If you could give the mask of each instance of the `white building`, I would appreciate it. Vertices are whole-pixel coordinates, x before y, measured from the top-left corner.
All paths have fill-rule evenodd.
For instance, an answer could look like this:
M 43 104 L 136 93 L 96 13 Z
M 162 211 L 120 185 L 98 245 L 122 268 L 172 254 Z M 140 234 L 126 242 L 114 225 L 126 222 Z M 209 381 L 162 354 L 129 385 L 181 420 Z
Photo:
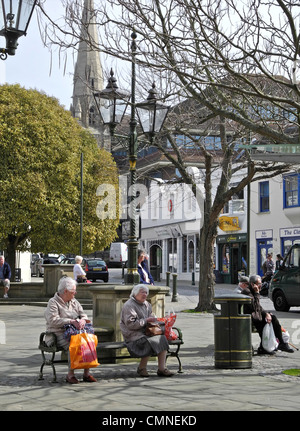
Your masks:
M 150 258 L 150 266 L 160 266 L 163 279 L 167 271 L 176 272 L 179 279 L 192 280 L 193 273 L 197 282 L 199 275 L 199 267 L 200 263 L 198 251 L 200 231 L 202 220 L 204 196 L 204 188 L 201 179 L 201 171 L 196 168 L 192 168 L 197 178 L 198 187 L 196 200 L 189 185 L 185 184 L 167 184 L 163 181 L 152 181 L 149 191 L 142 206 L 140 215 L 142 224 L 140 245 L 148 251 Z M 246 192 L 242 192 L 240 196 L 234 196 L 228 204 L 220 217 L 220 224 L 215 249 L 215 269 L 219 279 L 229 283 L 237 282 L 238 272 L 244 269 L 247 258 L 247 199 Z M 241 170 L 238 175 L 233 181 L 238 181 L 243 174 Z M 218 177 L 218 171 L 214 171 L 216 182 Z
M 277 254 L 285 255 L 292 244 L 296 243 L 300 243 L 300 174 L 292 171 L 289 175 L 280 175 L 271 179 L 259 181 L 251 184 L 250 219 L 250 274 L 258 273 L 262 274 L 261 266 L 266 257 L 267 253 L 273 253 L 274 261 Z

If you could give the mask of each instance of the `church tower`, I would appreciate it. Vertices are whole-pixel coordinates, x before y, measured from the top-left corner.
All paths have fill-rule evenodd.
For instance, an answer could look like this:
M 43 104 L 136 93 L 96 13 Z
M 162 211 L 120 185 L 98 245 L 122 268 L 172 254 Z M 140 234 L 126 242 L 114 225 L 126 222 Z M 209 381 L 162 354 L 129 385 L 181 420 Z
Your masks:
M 81 31 L 82 40 L 80 42 L 78 50 L 77 59 L 75 67 L 73 85 L 73 92 L 71 110 L 73 117 L 77 118 L 81 125 L 86 128 L 94 135 L 98 142 L 98 145 L 110 151 L 110 140 L 104 136 L 104 129 L 94 101 L 93 94 L 94 91 L 99 91 L 103 89 L 103 75 L 99 52 L 89 47 L 86 41 L 90 40 L 92 45 L 97 46 L 99 45 L 97 26 L 94 14 L 94 0 L 84 0 Z

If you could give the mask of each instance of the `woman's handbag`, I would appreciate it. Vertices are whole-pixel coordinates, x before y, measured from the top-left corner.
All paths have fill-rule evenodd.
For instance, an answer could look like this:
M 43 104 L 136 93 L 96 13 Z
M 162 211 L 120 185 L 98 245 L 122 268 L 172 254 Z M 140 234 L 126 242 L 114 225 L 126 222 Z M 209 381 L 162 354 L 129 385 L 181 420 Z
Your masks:
M 87 283 L 87 279 L 86 276 L 82 275 L 78 275 L 77 278 L 77 283 Z
M 272 323 L 266 323 L 263 329 L 262 336 L 262 345 L 263 349 L 270 353 L 271 352 L 277 349 L 278 345 L 278 342 L 275 336 L 273 327 Z
M 70 341 L 70 339 L 72 335 L 76 335 L 82 332 L 82 331 L 78 329 L 72 324 L 67 324 L 65 325 L 64 326 L 65 330 L 64 334 L 64 338 Z M 94 334 L 94 329 L 92 325 L 92 324 L 87 322 L 84 327 L 84 331 L 91 334 Z
M 147 322 L 145 333 L 146 336 L 151 337 L 156 335 L 160 335 L 163 334 L 162 328 L 161 327 L 158 323 L 152 322 Z
M 97 353 L 96 348 L 98 341 L 97 336 L 93 334 L 89 334 L 85 332 L 81 332 L 81 333 L 71 336 L 69 348 L 71 365 L 70 366 L 71 369 L 80 369 L 93 368 L 98 366 L 99 364 L 97 357 Z

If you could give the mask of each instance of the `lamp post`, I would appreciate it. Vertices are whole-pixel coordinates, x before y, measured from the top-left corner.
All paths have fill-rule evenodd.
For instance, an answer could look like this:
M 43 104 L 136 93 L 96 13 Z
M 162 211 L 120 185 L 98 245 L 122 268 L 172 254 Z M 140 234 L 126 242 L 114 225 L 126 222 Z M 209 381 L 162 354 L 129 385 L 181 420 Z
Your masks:
M 6 48 L 0 48 L 0 60 L 6 60 L 8 55 L 14 55 L 18 45 L 18 38 L 21 36 L 26 35 L 28 26 L 33 13 L 34 8 L 38 0 L 20 0 L 16 1 L 8 0 L 1 0 L 0 21 L 0 35 L 5 37 L 6 41 Z
M 132 284 L 139 283 L 140 279 L 137 267 L 138 245 L 138 241 L 136 229 L 136 176 L 137 146 L 138 142 L 137 135 L 136 109 L 142 127 L 143 133 L 152 141 L 154 137 L 161 129 L 170 107 L 157 103 L 155 85 L 153 84 L 146 101 L 136 104 L 135 97 L 136 71 L 136 34 L 133 30 L 131 37 L 132 72 L 131 73 L 131 95 L 119 90 L 112 71 L 108 84 L 105 90 L 93 94 L 100 114 L 102 118 L 103 123 L 109 126 L 111 135 L 113 137 L 115 128 L 122 119 L 124 115 L 130 96 L 131 98 L 131 112 L 129 126 L 130 127 L 128 139 L 129 146 L 128 150 L 130 183 L 130 203 L 129 207 L 130 227 L 130 233 L 128 243 L 128 260 L 127 273 L 124 280 L 126 284 Z

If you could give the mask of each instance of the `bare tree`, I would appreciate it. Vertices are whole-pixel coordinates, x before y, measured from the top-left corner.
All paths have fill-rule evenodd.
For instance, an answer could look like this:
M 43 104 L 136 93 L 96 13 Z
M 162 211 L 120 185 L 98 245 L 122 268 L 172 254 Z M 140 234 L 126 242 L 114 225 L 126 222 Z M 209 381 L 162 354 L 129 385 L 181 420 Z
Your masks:
M 85 37 L 90 47 L 120 60 L 130 61 L 130 37 L 133 27 L 138 36 L 138 61 L 142 86 L 149 86 L 149 80 L 156 76 L 162 98 L 176 102 L 177 108 L 168 123 L 167 135 L 173 152 L 168 151 L 159 139 L 154 143 L 170 162 L 177 167 L 181 175 L 181 181 L 191 184 L 196 197 L 196 184 L 186 168 L 184 148 L 178 145 L 176 136 L 179 132 L 189 136 L 202 159 L 205 167 L 205 179 L 204 222 L 200 232 L 200 272 L 198 309 L 205 310 L 213 308 L 213 246 L 217 233 L 218 217 L 225 203 L 236 193 L 252 181 L 277 175 L 292 168 L 284 164 L 253 162 L 245 149 L 237 149 L 237 142 L 247 143 L 264 140 L 271 144 L 299 145 L 300 89 L 297 77 L 300 54 L 300 6 L 298 1 L 274 0 L 267 2 L 260 0 L 120 0 L 92 1 L 62 0 L 66 13 L 63 26 L 52 21 L 40 0 L 41 20 L 46 18 L 48 23 L 44 27 L 45 43 L 59 44 L 60 52 L 66 52 L 71 47 L 76 48 L 80 38 Z M 99 47 L 81 30 L 83 7 L 91 7 L 99 29 Z M 211 130 L 213 124 L 221 138 L 221 151 L 217 154 L 208 150 L 199 137 Z M 235 171 L 246 167 L 247 173 L 238 184 L 232 187 L 230 183 Z M 217 164 L 221 172 L 219 183 L 215 194 L 212 193 L 212 173 Z M 185 106 L 185 115 L 178 115 L 179 106 Z

